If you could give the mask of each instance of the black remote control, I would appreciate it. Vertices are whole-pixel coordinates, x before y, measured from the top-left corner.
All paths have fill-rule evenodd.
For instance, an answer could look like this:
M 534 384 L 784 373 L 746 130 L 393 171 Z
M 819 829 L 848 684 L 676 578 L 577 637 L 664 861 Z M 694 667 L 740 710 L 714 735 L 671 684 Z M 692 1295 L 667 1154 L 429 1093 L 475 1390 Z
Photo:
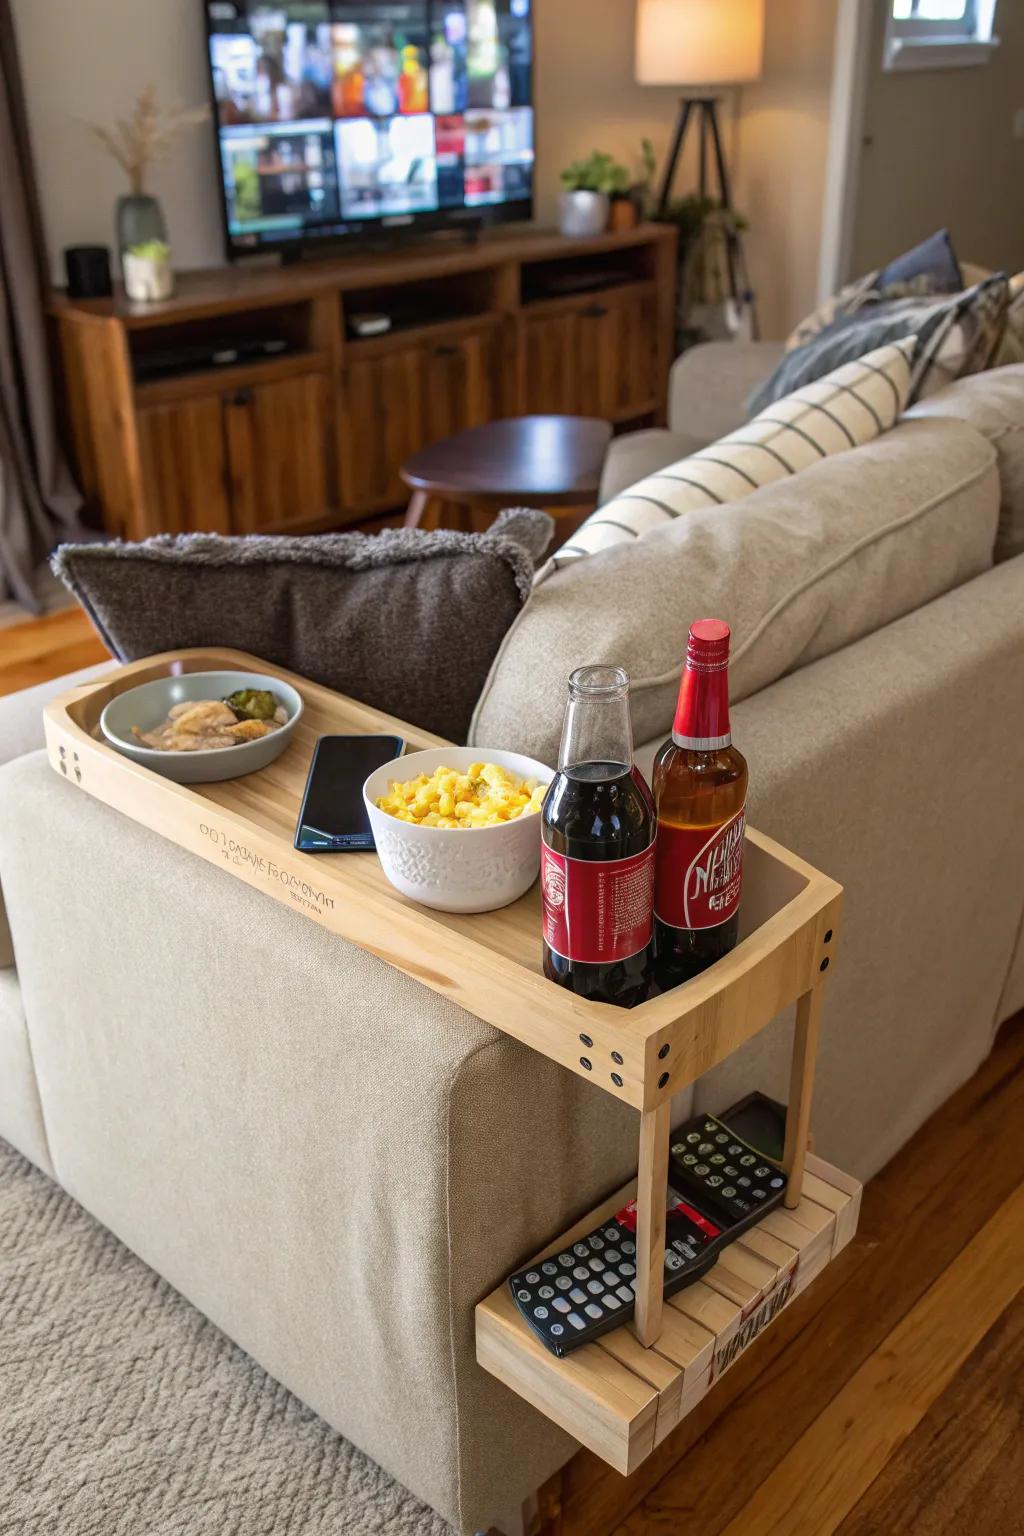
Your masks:
M 668 1199 L 666 1209 L 665 1296 L 672 1295 L 704 1274 L 715 1262 L 722 1249 L 782 1200 L 787 1182 L 785 1174 L 713 1116 L 700 1115 L 673 1134 L 670 1147 Z M 636 1206 L 634 1201 L 565 1250 L 513 1275 L 508 1283 L 519 1311 L 547 1348 L 559 1357 L 625 1323 L 634 1314 L 636 1279 Z

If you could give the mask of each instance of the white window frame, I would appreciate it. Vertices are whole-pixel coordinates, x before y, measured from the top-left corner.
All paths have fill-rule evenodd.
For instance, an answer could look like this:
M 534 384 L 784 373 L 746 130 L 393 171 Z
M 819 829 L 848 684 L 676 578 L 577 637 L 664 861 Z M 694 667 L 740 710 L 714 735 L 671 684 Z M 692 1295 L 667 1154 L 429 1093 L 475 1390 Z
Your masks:
M 887 71 L 895 71 L 973 66 L 987 63 L 1000 41 L 994 32 L 996 0 L 968 0 L 967 13 L 960 21 L 936 20 L 914 16 L 900 20 L 894 17 L 892 0 L 886 0 L 888 14 L 882 66 Z

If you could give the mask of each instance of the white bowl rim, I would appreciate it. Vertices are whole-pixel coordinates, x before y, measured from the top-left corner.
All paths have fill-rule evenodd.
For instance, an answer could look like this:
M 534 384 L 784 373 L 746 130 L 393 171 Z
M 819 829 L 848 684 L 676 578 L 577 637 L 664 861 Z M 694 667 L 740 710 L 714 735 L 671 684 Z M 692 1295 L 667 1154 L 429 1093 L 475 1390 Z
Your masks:
M 539 829 L 539 813 L 488 826 L 468 828 L 443 828 L 402 821 L 379 808 L 369 792 L 369 785 L 387 770 L 390 778 L 398 778 L 397 768 L 402 767 L 404 777 L 415 777 L 418 769 L 405 776 L 404 769 L 420 758 L 458 753 L 471 755 L 471 761 L 493 762 L 498 766 L 504 766 L 501 759 L 515 759 L 522 763 L 530 764 L 538 771 L 521 777 L 536 777 L 549 785 L 557 775 L 557 771 L 524 753 L 501 750 L 452 746 L 424 749 L 389 761 L 369 775 L 363 786 L 363 800 L 371 819 L 380 818 L 385 826 L 392 826 L 413 837 L 425 837 L 435 842 L 440 836 L 464 841 L 468 833 L 506 835 L 517 828 L 533 823 L 535 815 Z
M 133 694 L 156 684 L 165 684 L 185 678 L 198 680 L 222 676 L 227 673 L 234 673 L 239 676 L 264 680 L 279 689 L 284 688 L 298 699 L 298 707 L 280 730 L 289 734 L 304 712 L 304 703 L 301 693 L 285 680 L 242 668 L 219 668 L 200 672 L 174 673 L 148 680 L 111 698 L 100 714 L 100 729 L 107 742 L 116 747 L 126 747 L 144 763 L 148 758 L 158 762 L 166 761 L 169 754 L 159 749 L 153 749 L 121 735 L 108 725 L 108 712 Z M 263 736 L 255 741 L 240 743 L 236 748 L 208 748 L 186 754 L 190 762 L 201 763 L 215 759 L 220 760 L 226 750 L 236 753 L 267 739 Z

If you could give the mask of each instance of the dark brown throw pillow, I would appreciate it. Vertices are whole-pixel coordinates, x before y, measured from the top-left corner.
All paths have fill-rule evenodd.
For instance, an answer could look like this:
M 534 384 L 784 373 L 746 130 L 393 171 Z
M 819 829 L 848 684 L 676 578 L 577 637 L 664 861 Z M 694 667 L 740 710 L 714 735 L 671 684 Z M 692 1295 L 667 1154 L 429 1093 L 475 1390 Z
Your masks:
M 389 530 L 373 536 L 351 533 L 303 537 L 224 537 L 212 534 L 162 535 L 143 542 L 63 545 L 52 558 L 53 569 L 80 601 L 114 655 L 125 661 L 179 648 L 224 646 L 251 653 L 454 741 L 465 742 L 472 712 L 502 639 L 529 596 L 535 567 L 549 544 L 554 524 L 545 512 L 518 509 L 504 512 L 486 534 Z

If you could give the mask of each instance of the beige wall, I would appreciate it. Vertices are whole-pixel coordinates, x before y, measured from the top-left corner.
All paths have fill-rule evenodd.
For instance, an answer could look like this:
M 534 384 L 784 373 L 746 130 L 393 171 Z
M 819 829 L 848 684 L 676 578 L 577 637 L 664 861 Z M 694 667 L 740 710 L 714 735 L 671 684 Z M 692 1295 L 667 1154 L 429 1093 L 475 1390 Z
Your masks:
M 83 131 L 83 120 L 107 121 L 129 108 L 135 91 L 155 79 L 165 100 L 188 105 L 206 100 L 204 49 L 198 0 L 13 0 L 47 233 L 55 274 L 59 274 L 61 249 L 69 243 L 112 243 L 112 206 L 122 187 L 120 174 Z M 727 147 L 735 172 L 737 203 L 752 221 L 748 247 L 752 277 L 760 292 L 764 334 L 782 335 L 814 305 L 836 0 L 767 0 L 766 75 L 762 83 L 745 89 L 741 102 L 727 99 Z M 633 0 L 537 0 L 538 217 L 550 224 L 556 215 L 559 170 L 570 160 L 599 146 L 632 163 L 646 134 L 662 152 L 669 138 L 677 93 L 671 89 L 638 87 L 633 80 Z M 154 189 L 165 206 L 176 263 L 183 268 L 213 264 L 222 258 L 212 134 L 201 127 L 155 172 Z
M 884 73 L 880 66 L 886 8 L 884 0 L 875 0 L 864 131 L 868 142 L 862 151 L 850 271 L 861 274 L 882 264 L 944 225 L 949 227 L 960 259 L 1012 271 L 1024 268 L 1024 140 L 1013 137 L 1013 114 L 1024 107 L 1024 0 L 998 0 L 995 29 L 1002 42 L 986 65 L 959 69 Z

